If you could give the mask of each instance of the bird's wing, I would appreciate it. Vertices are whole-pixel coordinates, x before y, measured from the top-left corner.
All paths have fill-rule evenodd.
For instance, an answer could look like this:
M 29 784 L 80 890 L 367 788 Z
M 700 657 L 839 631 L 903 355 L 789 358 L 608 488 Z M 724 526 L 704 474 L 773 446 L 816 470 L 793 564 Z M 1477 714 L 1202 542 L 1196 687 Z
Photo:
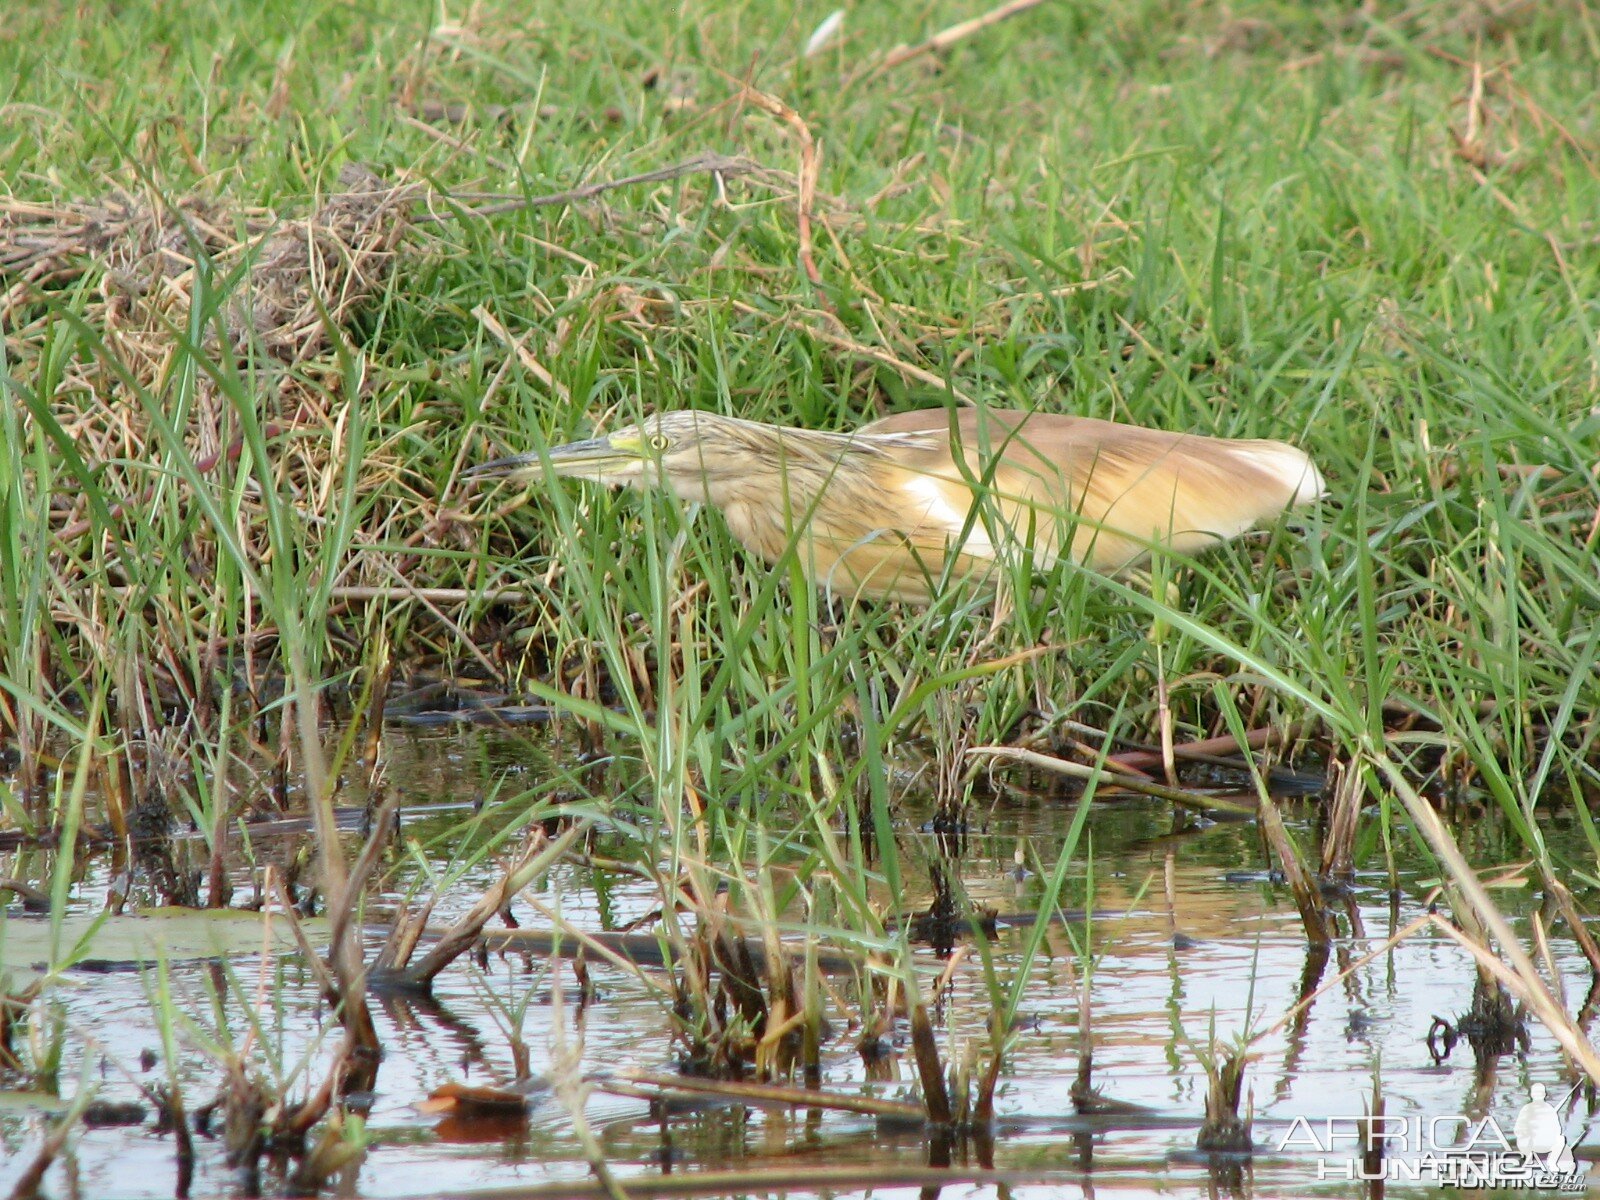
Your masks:
M 901 435 L 908 446 L 896 457 L 906 470 L 899 486 L 930 523 L 941 522 L 953 532 L 966 524 L 974 495 L 986 497 L 999 521 L 1034 548 L 1035 557 L 1046 564 L 1068 545 L 1072 558 L 1098 570 L 1119 570 L 1136 562 L 1157 545 L 1190 554 L 1324 493 L 1323 479 L 1304 453 L 1282 442 L 1232 440 L 1147 429 L 1085 417 L 969 409 L 954 414 L 939 409 L 893 415 L 866 427 L 863 433 Z M 950 444 L 952 429 L 961 449 L 959 463 Z

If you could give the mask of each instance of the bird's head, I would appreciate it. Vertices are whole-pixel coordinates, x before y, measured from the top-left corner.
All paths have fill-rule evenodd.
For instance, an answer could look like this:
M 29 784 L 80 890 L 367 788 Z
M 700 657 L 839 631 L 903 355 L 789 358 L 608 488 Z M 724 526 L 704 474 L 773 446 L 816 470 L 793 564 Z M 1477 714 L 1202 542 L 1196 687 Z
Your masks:
M 782 430 L 759 423 L 702 412 L 683 410 L 660 413 L 601 437 L 551 447 L 543 453 L 525 453 L 482 464 L 467 472 L 469 476 L 500 478 L 525 483 L 544 479 L 547 471 L 555 476 L 581 478 L 616 486 L 669 487 L 685 502 L 717 502 L 724 489 L 757 483 L 766 473 L 779 471 L 788 457 Z

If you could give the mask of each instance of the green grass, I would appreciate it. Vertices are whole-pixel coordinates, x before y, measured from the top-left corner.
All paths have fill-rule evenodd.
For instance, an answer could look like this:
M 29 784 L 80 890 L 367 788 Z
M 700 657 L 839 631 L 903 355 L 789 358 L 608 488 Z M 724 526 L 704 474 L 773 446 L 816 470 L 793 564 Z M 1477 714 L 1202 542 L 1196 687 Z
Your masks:
M 1447 3 L 1356 12 L 1293 4 L 1041 6 L 951 49 L 875 74 L 882 52 L 978 12 L 960 4 L 852 8 L 841 44 L 806 61 L 798 53 L 831 4 L 600 5 L 251 4 L 206 0 L 61 20 L 56 4 L 16 4 L 0 49 L 0 175 L 14 199 L 53 204 L 126 190 L 305 214 L 351 161 L 430 187 L 438 220 L 413 226 L 377 291 L 324 353 L 289 367 L 221 352 L 228 311 L 249 289 L 249 263 L 217 263 L 157 362 L 131 360 L 106 312 L 103 272 L 22 298 L 9 311 L 0 486 L 6 720 L 96 737 L 76 715 L 114 696 L 108 723 L 133 745 L 171 679 L 194 705 L 222 679 L 276 670 L 305 688 L 356 667 L 381 627 L 399 659 L 433 657 L 481 673 L 476 653 L 609 736 L 621 780 L 649 779 L 649 798 L 610 806 L 669 889 L 681 864 L 801 862 L 789 892 L 773 896 L 718 867 L 749 912 L 785 912 L 821 871 L 840 881 L 834 920 L 863 946 L 884 940 L 860 863 L 896 882 L 894 760 L 927 756 L 950 803 L 972 788 L 961 749 L 1079 723 L 1146 740 L 1158 737 L 1164 686 L 1178 739 L 1314 719 L 1316 751 L 1357 762 L 1378 791 L 1387 765 L 1419 784 L 1488 796 L 1542 858 L 1538 811 L 1573 805 L 1596 853 L 1600 476 L 1597 33 L 1585 5 L 1524 6 L 1502 19 Z M 954 595 L 926 613 L 864 606 L 839 612 L 743 556 L 713 513 L 688 514 L 671 499 L 561 486 L 518 506 L 460 487 L 460 467 L 662 408 L 697 406 L 781 423 L 848 429 L 881 410 L 946 403 L 950 388 L 985 401 L 1302 444 L 1330 478 L 1331 501 L 1260 538 L 1172 568 L 1175 595 L 1060 573 L 995 629 L 973 601 Z M 549 194 L 718 152 L 794 172 L 795 131 L 741 99 L 741 80 L 792 105 L 822 148 L 812 284 L 802 268 L 794 190 L 770 179 L 688 177 L 485 218 L 455 212 L 448 196 Z M 338 585 L 396 586 L 401 576 L 420 586 L 524 589 L 527 603 L 364 607 L 337 600 Z M 201 760 L 217 761 L 257 716 L 246 703 L 204 711 Z M 241 453 L 204 472 L 200 452 L 233 438 Z M 710 843 L 676 816 L 704 797 Z M 1564 877 L 1600 885 L 1593 860 L 1557 864 Z M 204 795 L 193 812 L 210 829 L 228 815 Z M 70 517 L 88 532 L 52 541 Z M 484 310 L 524 347 L 506 347 Z

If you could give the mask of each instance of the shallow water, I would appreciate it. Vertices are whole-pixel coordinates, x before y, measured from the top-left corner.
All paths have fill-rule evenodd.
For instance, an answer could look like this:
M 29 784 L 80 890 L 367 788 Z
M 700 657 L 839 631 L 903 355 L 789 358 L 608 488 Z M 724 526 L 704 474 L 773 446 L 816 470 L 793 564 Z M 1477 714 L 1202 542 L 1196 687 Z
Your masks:
M 1321 995 L 1297 1021 L 1280 1022 L 1302 993 L 1309 952 L 1288 892 L 1269 880 L 1253 822 L 1193 823 L 1175 833 L 1165 803 L 1108 800 L 1091 817 L 1093 857 L 1075 864 L 1066 902 L 1091 912 L 1050 928 L 1025 995 L 1023 1026 L 999 1088 L 992 1166 L 1022 1173 L 1009 1195 L 1165 1195 L 1204 1188 L 1249 1195 L 1364 1195 L 1344 1177 L 1357 1155 L 1347 1135 L 1329 1155 L 1314 1151 L 1326 1120 L 1361 1116 L 1378 1070 L 1390 1118 L 1492 1117 L 1508 1132 L 1536 1080 L 1561 1101 L 1573 1086 L 1554 1041 L 1535 1024 L 1526 1048 L 1476 1067 L 1465 1041 L 1438 1063 L 1425 1044 L 1431 1021 L 1466 1011 L 1474 975 L 1469 957 L 1439 932 L 1425 931 L 1382 953 Z M 385 1000 L 376 1013 L 386 1054 L 368 1121 L 372 1149 L 337 1181 L 342 1196 L 407 1197 L 587 1181 L 590 1177 L 569 1113 L 552 1097 L 539 1102 L 524 1122 L 439 1118 L 417 1108 L 430 1090 L 451 1080 L 482 1084 L 510 1078 L 510 1051 L 489 1010 L 538 989 L 523 1030 L 538 1073 L 551 1063 L 551 978 L 545 960 L 505 953 L 480 970 L 461 959 L 438 979 L 433 1002 Z M 806 1173 L 828 1167 L 928 1163 L 925 1136 L 887 1131 L 865 1116 L 707 1108 L 657 1120 L 642 1101 L 594 1094 L 585 1112 L 613 1170 L 624 1183 L 670 1172 L 776 1168 L 804 1195 Z M 1003 914 L 1031 911 L 1041 881 L 1013 873 L 1019 840 L 1043 863 L 1053 863 L 1075 802 L 1005 794 L 973 814 L 973 828 L 954 853 L 921 827 L 926 814 L 907 798 L 900 830 L 906 912 L 928 908 L 941 877 L 961 896 Z M 464 729 L 386 734 L 391 779 L 405 797 L 409 837 L 447 837 L 469 802 L 512 771 L 512 791 L 550 767 L 539 729 L 520 735 Z M 106 1100 L 140 1100 L 139 1085 L 165 1082 L 166 1068 L 140 1059 L 162 1045 L 151 1010 L 156 970 L 73 971 L 63 996 L 72 1052 L 60 1078 L 69 1096 L 85 1071 Z M 570 967 L 562 966 L 565 1036 L 582 1039 L 585 1067 L 672 1070 L 668 1017 L 635 976 L 590 962 L 598 997 L 579 1011 Z M 254 1040 L 288 1072 L 324 1061 L 336 1033 L 306 969 L 291 952 L 244 950 L 228 958 L 237 994 L 265 998 Z M 88 1129 L 46 1179 L 53 1195 L 171 1196 L 177 1179 L 172 1138 L 145 1127 Z M 1258 1151 L 1249 1165 L 1220 1167 L 1192 1152 L 1207 1090 L 1199 1060 L 1214 1033 L 1219 1046 L 1260 1032 L 1246 1080 Z M 1322 982 L 1424 912 L 1431 887 L 1414 862 L 1402 860 L 1398 904 L 1383 870 L 1358 876 L 1340 944 Z M 651 912 L 660 896 L 644 882 L 565 864 L 538 887 L 539 898 L 585 929 L 616 928 Z M 206 1036 L 220 1010 L 236 1044 L 250 1024 L 238 1000 L 212 1006 L 222 967 L 195 961 L 173 964 L 169 977 L 189 1045 Z M 985 1044 L 989 996 L 977 955 L 960 966 L 934 1014 L 945 1049 Z M 1077 1069 L 1083 952 L 1091 949 L 1094 1082 L 1106 1096 L 1144 1111 L 1090 1119 L 1075 1116 L 1069 1092 Z M 0 1192 L 12 1187 L 44 1128 L 39 1109 L 0 1097 Z M 838 1020 L 822 1053 L 826 1088 L 854 1091 L 865 1078 L 854 1031 Z M 215 1142 L 199 1136 L 194 1195 L 237 1194 L 240 1183 Z M 1574 1010 L 1588 989 L 1588 967 L 1557 925 L 1551 953 Z M 1514 850 L 1482 816 L 1460 827 L 1478 863 L 1513 861 Z M 215 1094 L 217 1069 L 190 1049 L 178 1066 L 190 1110 Z M 73 892 L 74 912 L 98 912 L 110 881 L 108 864 L 92 857 Z M 466 908 L 495 874 L 487 864 L 452 886 L 435 922 Z M 1009 981 L 1028 927 L 1001 928 L 993 944 L 997 971 Z M 1600 1142 L 1582 1100 L 1563 1108 L 1569 1141 Z M 1536 899 L 1529 886 L 1507 886 L 1494 894 L 1520 920 Z M 1312 845 L 1310 804 L 1289 808 L 1290 827 Z M 996 1196 L 996 1183 L 944 1187 L 943 1196 Z M 983 1147 L 957 1145 L 950 1161 L 974 1166 L 987 1157 Z M 38 864 L 0 853 L 0 877 Z M 909 1050 L 902 1040 L 895 1075 L 910 1076 Z M 925 946 L 917 955 L 933 974 L 942 964 Z M 526 927 L 539 919 L 522 903 L 513 909 Z M 1399 1183 L 1393 1190 L 1438 1190 L 1433 1184 Z M 11 907 L 7 927 L 34 919 Z

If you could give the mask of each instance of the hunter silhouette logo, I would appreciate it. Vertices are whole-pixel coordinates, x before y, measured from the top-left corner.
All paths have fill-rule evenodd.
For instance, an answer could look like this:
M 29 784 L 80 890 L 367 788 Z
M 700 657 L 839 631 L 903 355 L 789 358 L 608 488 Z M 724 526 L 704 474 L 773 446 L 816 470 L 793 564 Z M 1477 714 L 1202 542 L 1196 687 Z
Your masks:
M 1421 1116 L 1391 1114 L 1330 1117 L 1315 1121 L 1296 1117 L 1277 1145 L 1279 1153 L 1313 1154 L 1317 1179 L 1386 1180 L 1397 1182 L 1427 1182 L 1469 1190 L 1584 1192 L 1589 1164 L 1576 1161 L 1560 1112 L 1575 1092 L 1552 1105 L 1545 1084 L 1534 1083 L 1512 1122 L 1503 1123 L 1492 1116 L 1449 1115 Z M 1377 1146 L 1382 1152 L 1375 1161 L 1366 1151 Z
M 1515 1120 L 1514 1133 L 1518 1152 L 1531 1162 L 1538 1162 L 1545 1172 L 1558 1175 L 1575 1173 L 1576 1163 L 1563 1129 L 1559 1111 L 1546 1100 L 1547 1090 L 1543 1083 L 1534 1083 L 1530 1089 L 1530 1100 L 1519 1112 Z

